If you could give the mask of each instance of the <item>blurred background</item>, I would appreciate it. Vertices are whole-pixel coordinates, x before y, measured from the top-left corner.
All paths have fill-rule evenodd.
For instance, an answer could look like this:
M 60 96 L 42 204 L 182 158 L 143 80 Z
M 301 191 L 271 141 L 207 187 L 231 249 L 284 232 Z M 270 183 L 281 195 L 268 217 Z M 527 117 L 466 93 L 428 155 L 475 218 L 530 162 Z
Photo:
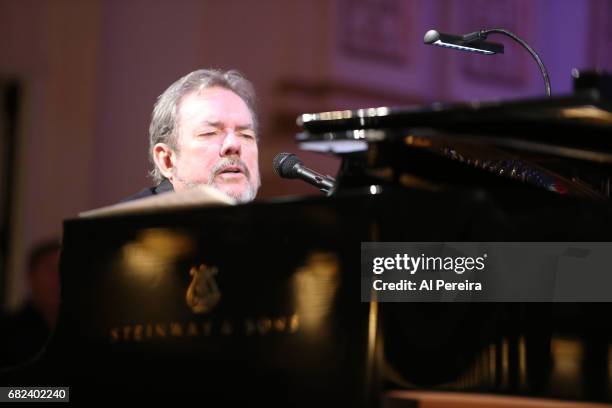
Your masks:
M 61 236 L 63 219 L 75 217 L 80 211 L 112 204 L 152 184 L 148 177 L 148 125 L 155 98 L 180 76 L 199 68 L 239 69 L 254 83 L 258 93 L 261 128 L 260 163 L 263 184 L 258 199 L 300 194 L 319 195 L 318 191 L 302 182 L 281 180 L 272 172 L 271 159 L 280 151 L 297 152 L 295 119 L 301 113 L 366 107 L 423 104 L 469 100 L 515 99 L 544 96 L 544 86 L 538 67 L 526 51 L 503 36 L 491 36 L 489 40 L 505 44 L 506 54 L 491 56 L 474 55 L 423 45 L 423 34 L 431 28 L 458 35 L 484 28 L 505 28 L 519 35 L 539 53 L 550 73 L 553 96 L 572 93 L 571 68 L 612 69 L 612 2 L 605 0 L 327 0 L 292 1 L 267 0 L 0 0 L 0 114 L 1 196 L 0 287 L 5 311 L 19 309 L 28 298 L 28 253 L 41 242 Z M 339 164 L 336 159 L 315 154 L 300 154 L 307 165 L 334 176 Z

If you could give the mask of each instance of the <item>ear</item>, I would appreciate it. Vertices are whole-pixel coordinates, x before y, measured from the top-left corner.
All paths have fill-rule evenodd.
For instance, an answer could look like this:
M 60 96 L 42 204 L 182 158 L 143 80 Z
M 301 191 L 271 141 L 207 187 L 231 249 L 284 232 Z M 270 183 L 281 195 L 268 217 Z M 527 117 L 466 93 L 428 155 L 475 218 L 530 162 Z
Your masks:
M 173 172 L 175 164 L 175 153 L 167 144 L 163 143 L 159 143 L 154 146 L 153 151 L 153 158 L 156 165 L 162 175 L 168 179 L 172 181 Z

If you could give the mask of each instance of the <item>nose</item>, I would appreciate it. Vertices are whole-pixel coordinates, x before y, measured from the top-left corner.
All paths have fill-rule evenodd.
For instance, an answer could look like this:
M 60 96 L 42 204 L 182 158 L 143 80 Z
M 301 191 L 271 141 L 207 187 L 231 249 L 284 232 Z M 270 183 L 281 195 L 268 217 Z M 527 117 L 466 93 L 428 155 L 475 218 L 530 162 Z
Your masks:
M 220 152 L 220 156 L 224 157 L 225 156 L 235 155 L 240 156 L 241 150 L 241 141 L 239 137 L 233 130 L 229 130 L 226 134 L 223 140 Z

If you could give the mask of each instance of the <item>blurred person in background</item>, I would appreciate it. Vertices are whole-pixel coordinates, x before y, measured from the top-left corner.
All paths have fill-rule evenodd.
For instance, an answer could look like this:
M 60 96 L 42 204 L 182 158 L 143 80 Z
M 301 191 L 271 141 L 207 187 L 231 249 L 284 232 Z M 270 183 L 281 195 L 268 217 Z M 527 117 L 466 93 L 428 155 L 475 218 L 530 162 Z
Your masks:
M 21 309 L 14 313 L 4 315 L 0 322 L 0 331 L 1 335 L 0 366 L 22 363 L 35 356 L 44 346 L 57 320 L 60 298 L 59 265 L 60 244 L 58 240 L 50 240 L 38 244 L 33 247 L 28 257 L 27 283 L 30 292 L 30 296 Z

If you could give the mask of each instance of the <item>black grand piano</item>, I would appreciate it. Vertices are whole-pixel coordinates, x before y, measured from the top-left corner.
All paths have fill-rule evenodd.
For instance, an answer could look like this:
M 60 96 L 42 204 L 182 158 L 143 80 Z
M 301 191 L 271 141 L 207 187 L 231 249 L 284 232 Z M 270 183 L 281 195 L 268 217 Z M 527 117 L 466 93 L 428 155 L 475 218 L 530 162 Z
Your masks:
M 195 400 L 214 405 L 237 403 L 274 406 L 384 406 L 388 390 L 424 390 L 528 396 L 534 398 L 588 402 L 612 401 L 612 306 L 608 303 L 381 303 L 360 301 L 360 242 L 612 241 L 612 207 L 609 202 L 612 155 L 612 83 L 609 76 L 583 74 L 577 78 L 573 96 L 508 102 L 470 103 L 400 108 L 378 108 L 302 115 L 298 120 L 303 130 L 296 138 L 303 149 L 341 156 L 342 164 L 333 193 L 321 198 L 284 198 L 245 205 L 196 207 L 188 209 L 70 219 L 65 221 L 61 262 L 62 296 L 59 323 L 39 361 L 3 374 L 6 385 L 69 385 L 72 402 L 128 400 L 134 402 Z

